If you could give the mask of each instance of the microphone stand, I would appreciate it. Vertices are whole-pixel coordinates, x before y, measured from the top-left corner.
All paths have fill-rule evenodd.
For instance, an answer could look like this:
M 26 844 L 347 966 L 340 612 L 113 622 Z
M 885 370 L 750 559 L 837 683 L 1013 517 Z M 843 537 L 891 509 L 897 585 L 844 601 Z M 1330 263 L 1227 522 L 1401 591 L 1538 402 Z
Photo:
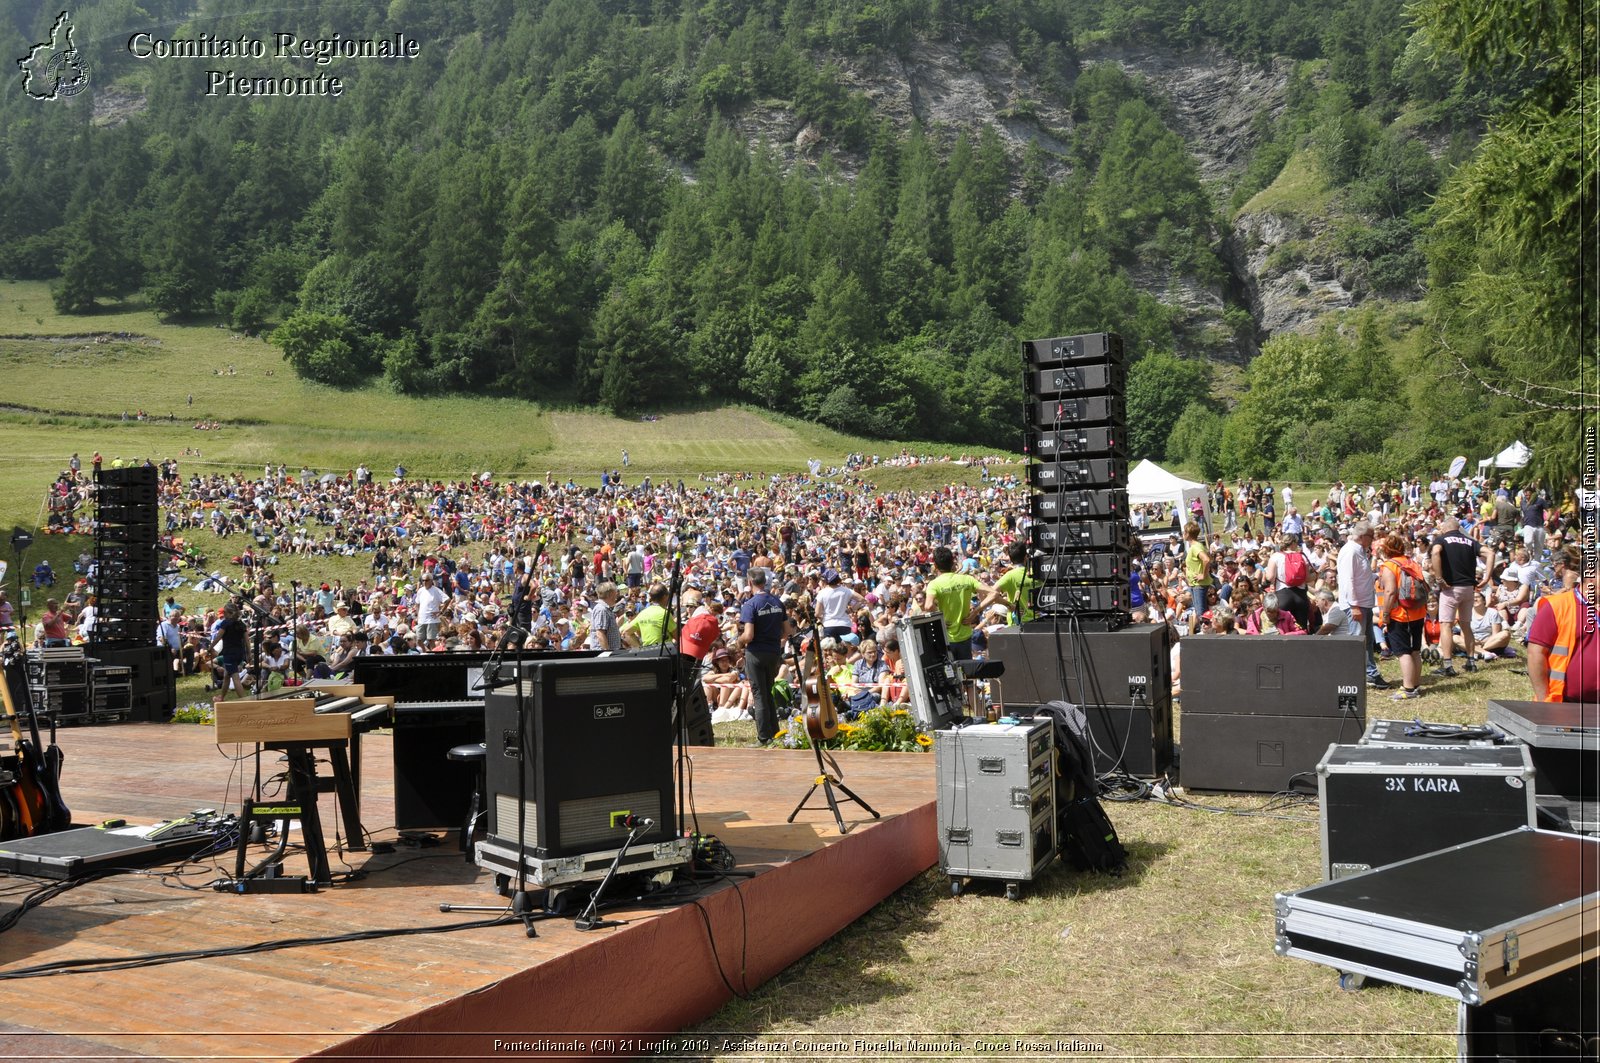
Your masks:
M 636 818 L 631 815 L 625 821 L 630 828 L 627 836 L 623 841 L 605 875 L 593 893 L 586 908 L 574 921 L 575 930 L 584 931 L 625 925 L 625 920 L 602 920 L 597 918 L 599 902 L 606 888 L 610 884 L 630 846 L 640 834 L 654 826 L 654 821 L 648 818 Z
M 256 605 L 254 601 L 235 589 L 228 580 L 213 571 L 207 575 L 210 579 L 220 584 L 231 597 L 249 610 L 255 622 L 251 626 L 255 665 L 252 671 L 252 689 L 255 697 L 259 699 L 263 691 L 262 665 L 263 661 L 262 648 L 265 623 L 274 619 L 270 613 Z M 222 695 L 226 696 L 227 690 L 225 686 Z
M 687 683 L 685 675 L 687 665 L 677 644 L 682 632 L 683 620 L 681 613 L 681 559 L 682 555 L 680 534 L 680 548 L 674 553 L 673 565 L 669 581 L 669 601 L 668 616 L 675 630 L 671 637 L 675 654 L 672 695 L 672 709 L 676 723 L 677 811 L 677 837 L 684 837 L 688 831 L 685 813 L 686 803 L 687 721 Z M 664 619 L 664 636 L 661 644 L 663 657 L 667 651 L 666 622 Z

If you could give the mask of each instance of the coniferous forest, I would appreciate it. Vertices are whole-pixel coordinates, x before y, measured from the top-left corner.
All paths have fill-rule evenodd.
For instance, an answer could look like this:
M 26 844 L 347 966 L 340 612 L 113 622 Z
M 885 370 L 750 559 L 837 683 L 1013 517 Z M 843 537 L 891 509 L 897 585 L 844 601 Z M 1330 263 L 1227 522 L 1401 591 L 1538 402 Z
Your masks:
M 0 275 L 51 280 L 58 310 L 91 318 L 98 307 L 137 297 L 165 316 L 268 331 L 296 373 L 336 387 L 509 394 L 548 404 L 597 404 L 623 414 L 704 403 L 749 402 L 864 435 L 1017 447 L 1020 432 L 1019 339 L 1111 329 L 1129 341 L 1132 450 L 1213 476 L 1374 477 L 1429 468 L 1525 438 L 1547 473 L 1574 467 L 1595 323 L 1579 282 L 1594 250 L 1597 78 L 1580 61 L 1595 48 L 1596 0 L 989 0 L 334 0 L 284 12 L 240 0 L 85 0 L 71 10 L 93 91 L 46 105 L 9 90 L 0 100 Z M 1358 305 L 1291 331 L 1266 328 L 1241 266 L 1240 215 L 1311 174 L 1322 243 Z M 1204 175 L 1168 86 L 1117 61 L 1133 51 L 1225 57 L 1281 78 L 1282 96 L 1252 116 L 1244 156 L 1226 176 Z M 870 82 L 885 70 L 914 69 L 932 50 L 980 73 L 1005 60 L 1012 89 L 995 123 L 924 122 L 881 105 Z M 400 31 L 419 42 L 415 59 L 137 59 L 127 42 L 138 29 L 162 38 L 387 38 Z M 251 76 L 339 75 L 340 98 L 207 96 L 204 71 L 224 66 Z M 26 0 L 0 14 L 7 55 L 25 55 L 60 7 Z M 1218 312 L 1202 319 L 1174 293 L 1184 287 L 1220 292 Z M 1273 248 L 1288 269 L 1297 248 Z

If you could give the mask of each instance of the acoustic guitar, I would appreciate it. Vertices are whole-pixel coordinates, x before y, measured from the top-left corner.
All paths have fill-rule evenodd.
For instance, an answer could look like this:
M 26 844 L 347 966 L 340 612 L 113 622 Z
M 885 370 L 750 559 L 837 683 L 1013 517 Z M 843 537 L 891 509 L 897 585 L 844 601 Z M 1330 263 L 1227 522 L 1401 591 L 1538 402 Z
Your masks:
M 0 662 L 0 697 L 11 731 L 16 752 L 16 783 L 11 789 L 17 809 L 20 836 L 31 836 L 59 831 L 71 826 L 71 815 L 60 795 L 58 776 L 62 755 L 58 747 L 52 746 L 48 757 L 42 752 L 36 715 L 32 706 L 21 653 L 13 653 Z M 29 736 L 25 737 L 21 729 L 22 715 L 19 704 L 27 717 Z
M 814 744 L 834 738 L 838 734 L 839 720 L 834 703 L 821 646 L 822 638 L 820 625 L 814 625 L 812 641 L 817 697 L 808 703 L 806 710 L 806 723 L 808 734 Z

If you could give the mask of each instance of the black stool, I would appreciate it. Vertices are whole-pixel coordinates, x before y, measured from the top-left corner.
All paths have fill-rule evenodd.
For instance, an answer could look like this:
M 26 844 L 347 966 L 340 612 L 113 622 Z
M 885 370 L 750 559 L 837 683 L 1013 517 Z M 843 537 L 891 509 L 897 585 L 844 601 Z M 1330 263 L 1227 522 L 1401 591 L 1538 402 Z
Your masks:
M 473 863 L 472 842 L 480 819 L 486 812 L 486 778 L 485 774 L 486 752 L 486 742 L 460 744 L 451 748 L 446 755 L 449 760 L 461 762 L 474 762 L 477 766 L 476 783 L 460 836 L 460 846 L 468 863 Z

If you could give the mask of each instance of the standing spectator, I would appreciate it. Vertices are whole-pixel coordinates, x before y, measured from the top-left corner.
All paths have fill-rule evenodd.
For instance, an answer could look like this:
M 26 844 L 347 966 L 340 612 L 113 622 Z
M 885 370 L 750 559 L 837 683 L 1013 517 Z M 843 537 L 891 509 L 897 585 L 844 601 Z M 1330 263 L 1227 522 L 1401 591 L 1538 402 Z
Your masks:
M 56 599 L 48 598 L 45 610 L 41 615 L 39 623 L 42 643 L 45 647 L 63 647 L 69 645 L 68 626 L 72 619 L 70 613 L 61 607 Z
M 1493 548 L 1466 535 L 1461 531 L 1459 519 L 1447 515 L 1439 523 L 1430 551 L 1430 569 L 1439 582 L 1439 620 L 1442 632 L 1448 632 L 1454 623 L 1460 623 L 1466 670 L 1476 671 L 1475 631 L 1467 614 L 1472 607 L 1474 591 L 1486 587 L 1491 574 L 1494 557 Z M 1441 663 L 1432 674 L 1447 677 L 1458 675 L 1453 666 L 1454 640 L 1440 637 Z M 1481 576 L 1479 572 L 1480 559 L 1483 567 Z
M 1363 636 L 1366 646 L 1368 684 L 1377 689 L 1388 689 L 1390 685 L 1382 677 L 1377 667 L 1373 630 L 1375 597 L 1373 573 L 1369 552 L 1374 538 L 1373 527 L 1362 519 L 1351 526 L 1345 545 L 1340 550 L 1337 561 L 1338 604 L 1349 612 L 1351 624 L 1349 634 Z
M 220 673 L 220 701 L 225 700 L 230 689 L 237 689 L 242 699 L 247 694 L 243 680 L 242 671 L 247 652 L 247 629 L 240 619 L 237 606 L 229 602 L 208 634 L 217 651 L 216 668 Z
M 778 718 L 772 695 L 772 685 L 780 670 L 783 640 L 794 633 L 794 626 L 780 600 L 768 592 L 768 574 L 764 567 L 752 567 L 747 574 L 752 593 L 740 610 L 741 629 L 739 641 L 745 648 L 745 670 L 751 689 L 751 710 L 757 726 L 757 739 L 763 745 L 771 743 L 778 730 Z
M 1425 585 L 1420 568 L 1408 558 L 1405 541 L 1397 534 L 1389 534 L 1380 544 L 1379 589 L 1386 613 L 1386 644 L 1391 653 L 1399 658 L 1403 688 L 1393 696 L 1393 700 L 1408 700 L 1420 696 L 1420 654 L 1425 639 L 1424 627 L 1427 611 L 1426 600 L 1419 604 L 1408 602 L 1401 597 L 1402 578 L 1407 576 L 1420 585 L 1416 592 L 1426 595 Z
M 434 578 L 430 575 L 424 575 L 421 579 L 421 588 L 417 591 L 415 601 L 417 633 L 420 645 L 432 646 L 439 634 L 441 623 L 441 611 L 449 600 L 449 596 L 434 585 Z
M 654 582 L 648 589 L 648 605 L 620 627 L 620 632 L 625 637 L 633 632 L 641 647 L 656 646 L 676 634 L 676 623 L 666 608 L 670 592 L 666 585 Z
M 816 603 L 819 614 L 818 619 L 825 637 L 841 638 L 852 632 L 850 607 L 855 604 L 866 605 L 866 600 L 851 587 L 842 583 L 841 575 L 837 570 L 827 569 L 822 574 L 823 588 L 816 593 Z
M 614 609 L 620 592 L 614 582 L 604 581 L 597 587 L 597 600 L 588 613 L 589 634 L 588 645 L 591 649 L 614 652 L 622 649 L 622 637 Z
M 975 617 L 974 595 L 991 595 L 994 589 L 969 575 L 956 572 L 954 555 L 947 546 L 934 548 L 932 560 L 938 575 L 927 584 L 924 592 L 923 607 L 925 611 L 939 611 L 943 616 L 946 624 L 948 644 L 955 660 L 971 659 L 972 654 L 972 629 L 970 621 Z
M 1298 536 L 1286 532 L 1279 539 L 1279 549 L 1268 558 L 1262 577 L 1274 584 L 1279 604 L 1292 616 L 1301 629 L 1310 630 L 1310 600 L 1307 588 L 1309 565 L 1301 549 Z
M 1202 538 L 1199 525 L 1192 522 L 1184 528 L 1185 540 L 1183 558 L 1185 581 L 1191 592 L 1193 608 L 1197 616 L 1206 612 L 1208 608 L 1216 602 L 1212 589 L 1214 581 L 1212 570 L 1213 559 Z
M 1600 624 L 1597 620 L 1595 603 L 1600 586 L 1600 566 L 1594 556 L 1584 557 L 1575 545 L 1563 549 L 1562 568 L 1578 573 L 1577 586 L 1541 598 L 1534 607 L 1535 615 L 1528 632 L 1528 673 L 1535 700 L 1550 702 L 1592 702 L 1600 700 Z

